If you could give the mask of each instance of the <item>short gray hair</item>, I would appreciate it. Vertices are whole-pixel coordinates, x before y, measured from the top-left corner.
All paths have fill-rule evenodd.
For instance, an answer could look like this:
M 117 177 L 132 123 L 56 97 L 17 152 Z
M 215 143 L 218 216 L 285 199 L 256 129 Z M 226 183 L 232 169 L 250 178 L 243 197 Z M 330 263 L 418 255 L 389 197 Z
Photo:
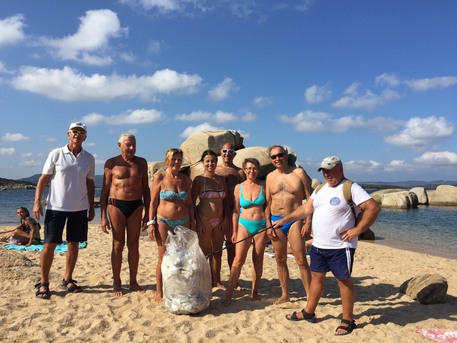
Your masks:
M 118 143 L 122 143 L 123 139 L 126 138 L 132 138 L 136 140 L 136 138 L 134 134 L 130 132 L 122 132 L 119 137 L 118 142 Z

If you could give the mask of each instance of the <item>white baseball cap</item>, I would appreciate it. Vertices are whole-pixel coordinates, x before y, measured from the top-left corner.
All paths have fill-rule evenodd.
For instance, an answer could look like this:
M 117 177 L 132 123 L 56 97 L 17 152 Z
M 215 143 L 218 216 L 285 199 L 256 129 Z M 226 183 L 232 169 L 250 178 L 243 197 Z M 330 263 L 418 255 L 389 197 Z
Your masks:
M 85 124 L 80 122 L 73 122 L 75 123 L 71 123 L 68 130 L 70 131 L 71 130 L 75 128 L 79 128 L 83 130 L 84 130 L 85 133 L 87 133 L 87 129 Z
M 325 157 L 321 163 L 320 168 L 319 166 L 318 171 L 320 171 L 323 169 L 330 170 L 336 166 L 337 165 L 342 165 L 342 161 L 339 157 L 335 156 L 327 156 L 329 157 Z

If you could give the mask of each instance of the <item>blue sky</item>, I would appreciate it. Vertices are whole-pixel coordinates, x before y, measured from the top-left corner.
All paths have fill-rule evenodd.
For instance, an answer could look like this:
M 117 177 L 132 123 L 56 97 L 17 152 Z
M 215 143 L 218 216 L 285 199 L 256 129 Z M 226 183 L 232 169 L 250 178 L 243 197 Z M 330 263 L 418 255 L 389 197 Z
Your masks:
M 0 1 L 0 177 L 17 179 L 39 173 L 49 151 L 67 143 L 66 131 L 71 121 L 87 122 L 89 133 L 84 147 L 96 156 L 97 174 L 101 174 L 105 160 L 118 154 L 117 139 L 122 131 L 133 131 L 137 137 L 137 154 L 151 161 L 163 160 L 166 149 L 179 146 L 191 133 L 211 129 L 231 129 L 241 132 L 246 146 L 288 145 L 298 156 L 298 160 L 311 176 L 321 178 L 316 168 L 324 156 L 336 154 L 344 160 L 346 176 L 358 181 L 457 180 L 457 1 L 399 0 L 370 1 L 292 0 L 195 0 L 31 1 Z

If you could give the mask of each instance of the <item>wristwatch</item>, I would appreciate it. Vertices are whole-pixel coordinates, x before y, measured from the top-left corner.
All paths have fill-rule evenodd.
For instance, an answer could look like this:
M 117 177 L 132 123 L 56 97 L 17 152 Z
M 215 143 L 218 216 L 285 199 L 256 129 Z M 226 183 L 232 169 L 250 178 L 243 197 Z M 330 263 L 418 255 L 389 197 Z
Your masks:
M 151 219 L 153 220 L 150 220 L 147 222 L 147 226 L 154 225 L 156 224 L 156 220 L 155 219 Z

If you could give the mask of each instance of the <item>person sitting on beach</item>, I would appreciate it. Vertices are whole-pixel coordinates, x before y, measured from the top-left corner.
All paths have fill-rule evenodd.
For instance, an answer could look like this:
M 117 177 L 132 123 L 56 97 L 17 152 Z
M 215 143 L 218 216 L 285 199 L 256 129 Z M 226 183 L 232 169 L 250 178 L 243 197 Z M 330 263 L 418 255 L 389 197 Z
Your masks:
M 340 291 L 342 306 L 341 324 L 336 328 L 335 335 L 345 335 L 351 333 L 356 326 L 353 316 L 355 293 L 351 276 L 354 255 L 358 240 L 358 236 L 373 225 L 381 209 L 377 202 L 362 188 L 354 182 L 351 187 L 352 200 L 354 204 L 362 210 L 361 220 L 356 220 L 350 205 L 345 199 L 343 192 L 343 185 L 346 180 L 343 171 L 343 165 L 341 159 L 336 156 L 330 156 L 323 159 L 318 171 L 322 171 L 326 183 L 318 192 L 314 192 L 306 202 L 284 218 L 274 221 L 274 228 L 279 228 L 287 223 L 313 214 L 312 223 L 314 235 L 310 255 L 312 277 L 310 291 L 307 295 L 307 306 L 299 312 L 295 312 L 285 317 L 289 320 L 296 321 L 305 320 L 311 322 L 316 322 L 315 312 L 320 298 L 323 292 L 326 273 L 331 270 L 337 280 Z
M 173 229 L 178 226 L 183 226 L 187 228 L 196 230 L 195 225 L 194 207 L 191 198 L 191 181 L 189 176 L 179 172 L 183 161 L 183 151 L 180 149 L 172 148 L 167 151 L 165 157 L 165 162 L 167 166 L 166 171 L 157 173 L 154 177 L 151 189 L 151 201 L 149 213 L 148 230 L 148 234 L 151 240 L 156 241 L 158 249 L 158 259 L 156 267 L 156 292 L 154 302 L 160 302 L 163 298 L 163 285 L 161 267 L 166 248 L 165 244 L 169 231 L 173 232 Z
M 235 256 L 235 250 L 236 246 L 232 244 L 236 236 L 233 231 L 232 217 L 235 203 L 233 197 L 234 190 L 237 185 L 246 179 L 245 174 L 242 169 L 238 167 L 233 163 L 233 159 L 235 158 L 236 154 L 235 148 L 232 143 L 228 142 L 223 144 L 220 151 L 221 163 L 217 165 L 215 173 L 224 177 L 226 182 L 228 191 L 227 195 L 229 208 L 226 214 L 227 218 L 227 225 L 225 235 L 225 242 L 227 254 L 227 260 L 229 269 L 231 269 Z M 237 285 L 237 289 L 241 290 L 241 286 Z
M 275 145 L 268 148 L 272 163 L 276 169 L 268 174 L 266 180 L 266 194 L 267 202 L 266 213 L 267 227 L 271 227 L 271 222 L 276 221 L 292 212 L 301 205 L 304 199 L 308 199 L 311 193 L 311 188 L 308 176 L 304 169 L 293 166 L 289 166 L 287 163 L 288 154 L 283 146 Z M 300 278 L 307 295 L 309 294 L 311 275 L 306 257 L 305 244 L 305 238 L 311 234 L 311 219 L 307 217 L 305 223 L 301 220 L 290 221 L 279 230 L 269 229 L 267 233 L 272 242 L 276 260 L 279 280 L 281 289 L 281 296 L 272 304 L 279 304 L 290 301 L 289 292 L 289 272 L 287 264 L 287 245 L 289 241 L 296 263 L 298 264 L 300 272 Z
M 129 288 L 134 291 L 143 291 L 137 281 L 137 274 L 139 262 L 139 240 L 141 227 L 146 227 L 148 216 L 150 196 L 147 161 L 143 158 L 136 156 L 136 137 L 130 133 L 122 133 L 119 138 L 118 145 L 122 154 L 105 161 L 103 182 L 100 199 L 101 219 L 101 230 L 107 234 L 111 229 L 113 238 L 111 260 L 113 275 L 113 296 L 123 296 L 122 284 L 120 276 L 121 270 L 123 249 L 127 238 L 128 258 L 130 277 Z
M 228 219 L 225 214 L 229 211 L 227 197 L 227 186 L 224 177 L 216 174 L 217 155 L 212 150 L 208 149 L 203 152 L 201 159 L 204 169 L 204 174 L 195 177 L 192 186 L 192 203 L 196 204 L 198 199 L 200 199 L 196 208 L 197 232 L 199 237 L 199 244 L 205 256 L 212 254 L 209 259 L 212 277 L 212 285 L 221 289 L 225 289 L 221 282 L 221 266 L 222 248 Z
M 265 228 L 266 224 L 264 208 L 265 208 L 265 195 L 263 182 L 256 178 L 260 168 L 260 164 L 258 160 L 254 158 L 246 158 L 243 163 L 243 169 L 247 177 L 247 180 L 236 186 L 234 192 L 235 206 L 233 215 L 234 241 L 239 243 L 236 244 L 236 252 L 234 261 L 230 273 L 229 283 L 224 304 L 229 305 L 243 266 L 245 262 L 249 248 L 253 245 L 252 258 L 253 262 L 251 300 L 260 300 L 259 291 L 259 287 L 263 269 L 263 261 L 265 248 L 268 238 L 265 231 L 258 233 Z M 249 239 L 250 235 L 254 237 Z
M 40 231 L 41 226 L 35 219 L 31 217 L 27 208 L 23 207 L 18 207 L 16 213 L 20 220 L 20 224 L 13 230 L 11 234 L 2 238 L 2 242 L 8 242 L 14 244 L 23 244 L 28 247 L 33 244 L 38 244 L 41 242 Z

